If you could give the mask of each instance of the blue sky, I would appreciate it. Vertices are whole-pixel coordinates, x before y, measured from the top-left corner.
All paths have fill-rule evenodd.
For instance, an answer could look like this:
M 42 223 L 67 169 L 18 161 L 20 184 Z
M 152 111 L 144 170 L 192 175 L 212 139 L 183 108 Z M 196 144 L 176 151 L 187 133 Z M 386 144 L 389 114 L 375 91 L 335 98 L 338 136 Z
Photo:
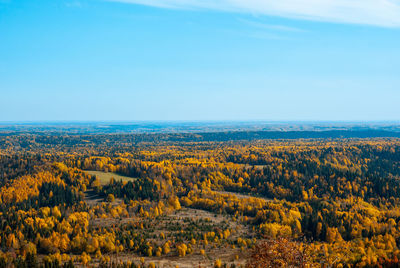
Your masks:
M 123 120 L 346 120 L 400 120 L 400 1 L 396 0 L 284 0 L 280 1 L 264 0 L 128 0 L 114 1 L 94 0 L 62 1 L 0 0 L 0 121 Z

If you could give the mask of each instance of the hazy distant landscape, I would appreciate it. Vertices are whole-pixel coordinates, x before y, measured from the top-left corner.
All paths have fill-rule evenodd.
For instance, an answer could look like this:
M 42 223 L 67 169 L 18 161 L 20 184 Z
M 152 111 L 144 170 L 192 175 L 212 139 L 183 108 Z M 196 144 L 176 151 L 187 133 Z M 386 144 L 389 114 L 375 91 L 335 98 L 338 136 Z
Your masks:
M 0 122 L 0 134 L 20 134 L 24 133 L 39 134 L 112 134 L 134 134 L 157 133 L 203 133 L 226 132 L 258 132 L 262 139 L 263 133 L 272 137 L 279 137 L 278 132 L 283 132 L 304 133 L 305 137 L 311 137 L 309 132 L 318 132 L 313 135 L 330 136 L 337 137 L 342 133 L 346 136 L 354 136 L 361 135 L 365 137 L 372 137 L 376 136 L 380 137 L 386 133 L 390 137 L 400 132 L 400 122 L 298 122 L 279 122 L 245 121 L 192 121 L 178 121 L 164 122 L 142 121 L 140 122 L 60 122 L 54 123 L 50 122 L 24 123 L 12 123 Z

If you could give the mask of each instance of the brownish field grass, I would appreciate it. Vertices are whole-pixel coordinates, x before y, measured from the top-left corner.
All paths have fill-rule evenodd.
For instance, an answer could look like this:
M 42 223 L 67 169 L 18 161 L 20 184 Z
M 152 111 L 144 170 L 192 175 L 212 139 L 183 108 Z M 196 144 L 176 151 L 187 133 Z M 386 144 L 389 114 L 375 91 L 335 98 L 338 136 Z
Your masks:
M 109 183 L 110 179 L 113 178 L 117 181 L 121 181 L 119 180 L 126 181 L 134 181 L 136 178 L 129 177 L 120 175 L 115 173 L 109 172 L 95 171 L 89 170 L 85 170 L 86 173 L 96 176 L 100 181 L 101 185 L 105 185 Z

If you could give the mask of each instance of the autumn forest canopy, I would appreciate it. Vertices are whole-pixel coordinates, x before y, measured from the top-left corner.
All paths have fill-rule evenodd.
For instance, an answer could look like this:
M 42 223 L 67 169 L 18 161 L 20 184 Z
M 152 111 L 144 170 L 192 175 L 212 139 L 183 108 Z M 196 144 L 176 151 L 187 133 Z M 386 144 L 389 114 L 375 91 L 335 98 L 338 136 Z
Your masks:
M 224 267 L 398 267 L 400 263 L 400 132 L 396 124 L 366 125 L 355 124 L 337 125 L 241 124 L 198 125 L 158 124 L 153 123 L 132 125 L 30 125 L 0 125 L 0 267 Z

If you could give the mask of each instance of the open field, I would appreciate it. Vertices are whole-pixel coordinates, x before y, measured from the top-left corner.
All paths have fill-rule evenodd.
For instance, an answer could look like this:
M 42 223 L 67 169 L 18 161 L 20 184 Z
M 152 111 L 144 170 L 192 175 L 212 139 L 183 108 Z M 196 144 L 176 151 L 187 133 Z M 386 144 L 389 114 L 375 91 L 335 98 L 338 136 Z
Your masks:
M 85 170 L 86 173 L 96 176 L 100 181 L 101 185 L 103 185 L 103 186 L 109 183 L 110 179 L 113 178 L 117 181 L 134 181 L 136 178 L 129 177 L 120 175 L 115 173 L 109 172 L 98 171 L 90 170 Z
M 218 191 L 218 193 L 228 195 L 233 195 L 240 199 L 246 199 L 250 198 L 259 199 L 269 202 L 273 200 L 265 197 L 255 196 L 244 194 L 232 192 L 224 191 Z
M 203 256 L 199 253 L 194 253 L 185 257 L 181 257 L 171 254 L 171 256 L 155 257 L 144 257 L 145 264 L 154 263 L 156 267 L 163 268 L 173 268 L 177 267 L 182 268 L 203 268 L 214 267 L 214 259 L 220 259 L 224 263 L 231 265 L 236 265 L 232 267 L 245 267 L 246 259 L 248 257 L 248 253 L 239 251 L 241 249 L 234 249 L 227 247 L 221 248 L 210 249 L 207 254 Z M 140 263 L 140 256 L 136 255 L 128 254 L 122 254 L 117 258 L 113 256 L 114 259 L 119 261 L 126 262 L 132 260 L 136 263 Z M 237 255 L 239 259 L 235 261 L 235 255 Z

